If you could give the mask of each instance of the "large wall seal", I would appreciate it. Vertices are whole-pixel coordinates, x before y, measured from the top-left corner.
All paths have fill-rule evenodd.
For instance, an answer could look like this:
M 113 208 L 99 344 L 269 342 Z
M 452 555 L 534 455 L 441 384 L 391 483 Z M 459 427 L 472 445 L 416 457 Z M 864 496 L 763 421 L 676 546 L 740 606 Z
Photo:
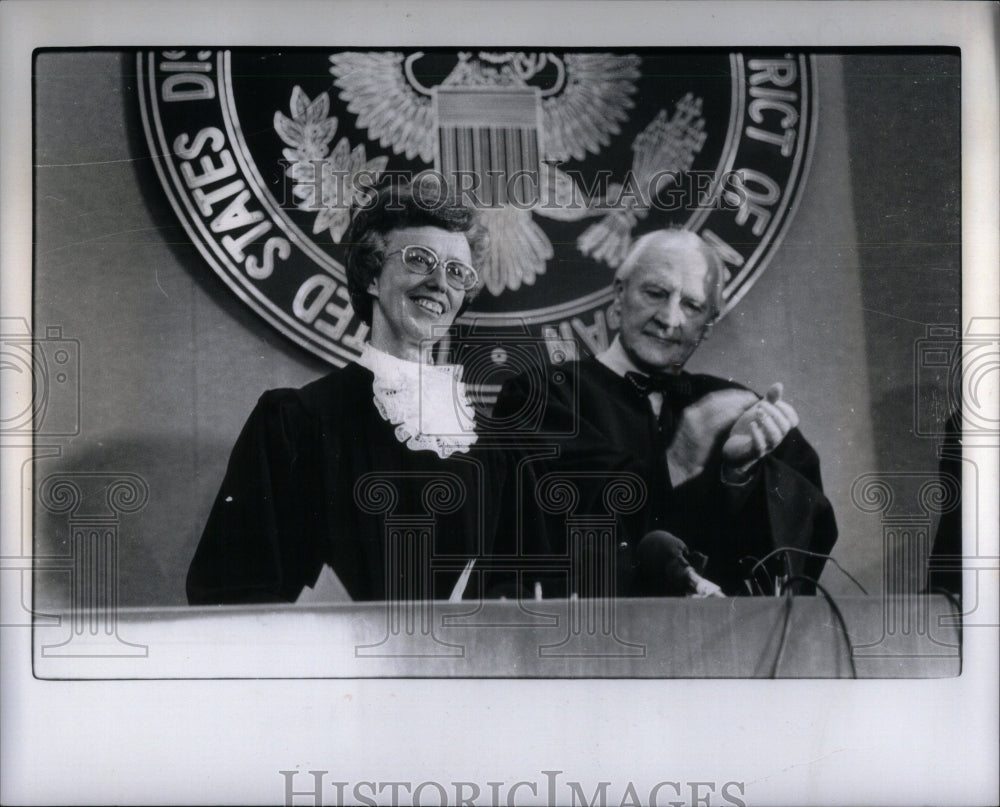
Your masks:
M 616 327 L 610 311 L 612 276 L 632 241 L 646 231 L 670 225 L 692 228 L 720 249 L 727 263 L 726 311 L 736 305 L 766 266 L 794 212 L 808 167 L 817 109 L 814 68 L 808 55 L 784 52 L 658 51 L 476 51 L 472 50 L 286 51 L 179 49 L 141 52 L 137 57 L 142 118 L 151 155 L 169 201 L 208 263 L 236 295 L 274 327 L 306 349 L 338 366 L 359 355 L 367 331 L 350 308 L 343 266 L 348 211 L 377 184 L 436 176 L 480 207 L 493 244 L 481 267 L 486 288 L 463 318 L 450 344 L 487 340 L 492 363 L 503 363 L 508 345 L 527 339 L 544 346 L 541 354 L 554 363 L 605 347 Z

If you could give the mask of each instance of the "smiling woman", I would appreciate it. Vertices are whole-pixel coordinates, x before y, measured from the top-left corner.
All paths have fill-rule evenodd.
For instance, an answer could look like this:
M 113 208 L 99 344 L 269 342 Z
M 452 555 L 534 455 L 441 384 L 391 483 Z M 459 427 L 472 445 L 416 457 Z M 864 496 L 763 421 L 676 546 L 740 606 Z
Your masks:
M 450 325 L 466 296 L 478 283 L 478 275 L 468 263 L 471 258 L 471 249 L 464 233 L 449 232 L 438 227 L 424 226 L 394 230 L 388 237 L 386 261 L 380 274 L 373 279 L 367 290 L 375 299 L 373 308 L 371 344 L 381 350 L 406 360 L 420 361 L 421 354 L 433 347 L 442 328 Z
M 262 396 L 239 438 L 188 574 L 186 591 L 191 604 L 294 601 L 330 566 L 353 600 L 459 598 L 468 584 L 471 561 L 490 552 L 499 512 L 513 513 L 514 494 L 505 453 L 478 445 L 474 414 L 457 366 L 433 364 L 433 348 L 481 285 L 474 264 L 483 247 L 484 233 L 471 210 L 456 204 L 431 203 L 410 187 L 390 187 L 357 211 L 346 235 L 348 286 L 356 313 L 372 330 L 360 359 L 300 389 L 271 390 Z

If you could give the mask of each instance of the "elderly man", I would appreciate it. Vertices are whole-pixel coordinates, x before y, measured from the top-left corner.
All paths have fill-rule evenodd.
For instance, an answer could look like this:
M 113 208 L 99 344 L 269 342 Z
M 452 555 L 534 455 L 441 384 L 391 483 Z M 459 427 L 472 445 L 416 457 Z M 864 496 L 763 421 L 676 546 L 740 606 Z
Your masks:
M 648 496 L 639 511 L 620 516 L 616 547 L 605 549 L 616 569 L 618 594 L 642 595 L 716 592 L 714 584 L 727 594 L 773 594 L 778 579 L 801 576 L 796 591 L 811 590 L 823 567 L 822 555 L 829 552 L 838 535 L 832 510 L 822 491 L 818 457 L 798 431 L 798 414 L 782 397 L 782 385 L 774 384 L 763 398 L 731 382 L 711 376 L 690 374 L 681 370 L 720 314 L 724 270 L 720 256 L 696 234 L 683 230 L 663 230 L 640 237 L 613 279 L 620 331 L 607 351 L 564 367 L 571 383 L 547 384 L 544 416 L 536 440 L 558 446 L 558 456 L 543 463 L 542 473 L 570 472 L 581 497 L 576 513 L 602 513 L 602 481 L 615 472 L 634 472 L 646 482 Z M 537 395 L 524 375 L 505 384 L 493 413 L 497 421 L 512 417 Z M 546 530 L 550 551 L 565 552 L 565 527 L 554 518 Z M 677 583 L 676 567 L 689 563 L 698 571 Z M 607 593 L 603 591 L 562 591 L 552 585 L 554 595 Z M 759 561 L 779 547 L 791 548 L 758 565 Z M 589 478 L 579 472 L 599 472 Z

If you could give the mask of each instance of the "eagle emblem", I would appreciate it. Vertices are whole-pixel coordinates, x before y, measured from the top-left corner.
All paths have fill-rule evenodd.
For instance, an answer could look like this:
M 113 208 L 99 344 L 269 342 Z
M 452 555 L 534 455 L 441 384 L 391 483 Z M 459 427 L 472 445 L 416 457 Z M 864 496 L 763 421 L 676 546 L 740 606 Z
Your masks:
M 576 178 L 559 166 L 570 160 L 583 161 L 606 147 L 633 110 L 641 59 L 637 54 L 589 53 L 459 52 L 456 66 L 436 85 L 420 79 L 415 68 L 425 53 L 373 52 L 340 52 L 329 57 L 331 75 L 357 131 L 365 131 L 371 143 L 409 161 L 419 161 L 474 198 L 491 237 L 489 251 L 480 269 L 487 291 L 494 296 L 534 284 L 553 256 L 553 244 L 534 218 L 538 216 L 566 223 L 596 218 L 574 240 L 579 253 L 613 268 L 619 265 L 631 245 L 633 229 L 653 205 L 652 194 L 675 182 L 691 165 L 707 139 L 701 99 L 688 93 L 669 112 L 662 107 L 633 140 L 631 170 L 623 182 L 612 182 L 594 192 L 584 192 Z M 327 233 L 338 244 L 349 224 L 349 208 L 388 169 L 389 156 L 368 157 L 366 143 L 351 144 L 345 136 L 335 143 L 339 120 L 330 115 L 330 97 L 325 91 L 311 98 L 297 85 L 292 90 L 288 113 L 274 112 L 274 129 L 287 147 L 282 151 L 298 208 L 314 212 L 313 234 Z

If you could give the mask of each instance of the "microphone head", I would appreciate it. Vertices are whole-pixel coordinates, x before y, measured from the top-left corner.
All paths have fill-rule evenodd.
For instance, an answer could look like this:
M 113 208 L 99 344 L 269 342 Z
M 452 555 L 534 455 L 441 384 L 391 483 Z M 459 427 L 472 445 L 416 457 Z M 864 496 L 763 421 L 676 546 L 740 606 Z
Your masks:
M 636 549 L 635 557 L 638 575 L 643 584 L 643 588 L 657 595 L 682 596 L 693 591 L 690 575 L 691 566 L 687 559 L 688 548 L 684 541 L 671 533 L 661 530 L 654 530 L 643 537 Z

